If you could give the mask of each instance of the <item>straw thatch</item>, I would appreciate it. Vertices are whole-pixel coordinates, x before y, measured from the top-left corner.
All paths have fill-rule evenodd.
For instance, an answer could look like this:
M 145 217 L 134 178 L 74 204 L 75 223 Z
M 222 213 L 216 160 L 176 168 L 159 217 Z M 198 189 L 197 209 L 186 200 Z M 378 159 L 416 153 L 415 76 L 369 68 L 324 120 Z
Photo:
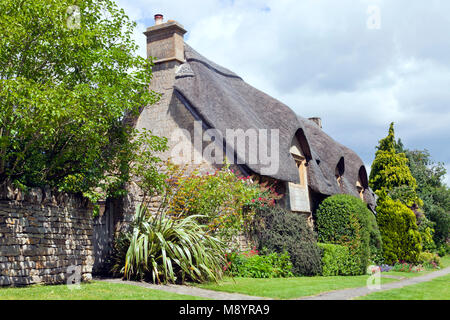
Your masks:
M 277 100 L 245 83 L 238 75 L 206 59 L 186 44 L 185 49 L 186 62 L 177 71 L 174 88 L 176 93 L 189 107 L 208 127 L 217 129 L 225 134 L 226 129 L 241 129 L 245 131 L 249 129 L 279 129 L 279 170 L 270 177 L 279 180 L 297 183 L 299 179 L 298 170 L 290 151 L 294 137 L 300 140 L 308 161 L 308 185 L 313 192 L 325 195 L 331 195 L 339 193 L 345 193 L 357 196 L 356 182 L 360 176 L 366 190 L 364 196 L 366 202 L 373 207 L 375 203 L 374 195 L 367 186 L 367 174 L 362 161 L 353 151 L 335 141 L 312 121 L 298 116 L 287 106 Z M 340 187 L 335 178 L 336 166 L 343 157 L 344 167 L 341 178 L 342 183 Z M 254 164 L 245 162 L 245 167 L 260 175 L 263 167 L 260 163 Z M 248 159 L 249 153 L 258 152 L 247 147 L 244 153 L 234 152 L 237 159 Z M 224 142 L 230 144 L 226 137 L 222 137 Z

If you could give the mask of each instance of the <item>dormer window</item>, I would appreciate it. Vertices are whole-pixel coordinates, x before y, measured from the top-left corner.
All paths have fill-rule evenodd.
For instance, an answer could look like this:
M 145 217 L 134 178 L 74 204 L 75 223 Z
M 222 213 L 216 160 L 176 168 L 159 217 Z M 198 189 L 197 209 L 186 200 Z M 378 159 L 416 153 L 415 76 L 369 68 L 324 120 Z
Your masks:
M 344 159 L 345 158 L 341 157 L 336 167 L 335 171 L 335 175 L 338 186 L 341 188 L 343 187 L 342 179 L 345 171 L 345 164 Z
M 361 166 L 359 170 L 358 177 L 358 179 L 356 183 L 356 188 L 359 195 L 362 200 L 364 200 L 364 193 L 367 188 L 368 190 L 368 183 L 367 174 L 366 170 L 364 166 Z
M 298 182 L 288 182 L 288 197 L 291 211 L 301 213 L 307 214 L 310 219 L 311 217 L 310 198 L 308 184 L 308 173 L 307 169 L 308 163 L 311 159 L 311 155 L 308 143 L 302 129 L 299 129 L 293 139 L 290 150 L 290 153 L 298 170 Z
M 358 180 L 356 184 L 357 191 L 361 200 L 364 200 L 364 189 L 362 185 L 360 180 Z

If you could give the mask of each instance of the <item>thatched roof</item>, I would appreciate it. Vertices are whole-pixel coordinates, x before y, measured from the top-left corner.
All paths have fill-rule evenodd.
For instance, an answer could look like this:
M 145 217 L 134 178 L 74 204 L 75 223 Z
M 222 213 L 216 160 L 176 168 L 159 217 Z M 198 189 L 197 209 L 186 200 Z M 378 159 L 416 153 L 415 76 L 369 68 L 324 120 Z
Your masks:
M 299 181 L 298 170 L 294 160 L 290 153 L 291 144 L 295 136 L 306 138 L 305 147 L 307 151 L 309 187 L 314 191 L 326 195 L 330 195 L 343 192 L 357 196 L 356 185 L 360 168 L 364 166 L 363 162 L 353 151 L 338 143 L 326 134 L 313 122 L 298 116 L 286 105 L 249 85 L 234 73 L 210 61 L 199 54 L 185 43 L 185 53 L 186 63 L 179 68 L 176 75 L 175 88 L 176 92 L 208 127 L 217 129 L 225 134 L 225 129 L 241 129 L 245 131 L 249 129 L 279 129 L 279 170 L 270 176 L 275 179 L 297 183 Z M 345 161 L 345 171 L 342 177 L 343 185 L 341 189 L 338 185 L 335 176 L 336 165 L 343 156 Z M 247 168 L 260 175 L 263 167 L 259 164 L 246 163 Z M 257 151 L 246 148 L 245 154 L 235 153 L 238 159 L 248 159 L 248 154 Z M 373 198 L 368 194 L 368 202 L 373 202 Z M 222 137 L 227 145 L 226 137 Z

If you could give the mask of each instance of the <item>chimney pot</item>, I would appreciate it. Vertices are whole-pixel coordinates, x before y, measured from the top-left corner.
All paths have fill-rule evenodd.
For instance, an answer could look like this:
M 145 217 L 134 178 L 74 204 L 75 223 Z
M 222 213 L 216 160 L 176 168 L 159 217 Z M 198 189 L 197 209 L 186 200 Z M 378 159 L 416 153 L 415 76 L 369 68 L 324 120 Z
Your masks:
M 155 21 L 155 25 L 159 25 L 163 23 L 163 15 L 161 14 L 155 14 L 154 17 Z

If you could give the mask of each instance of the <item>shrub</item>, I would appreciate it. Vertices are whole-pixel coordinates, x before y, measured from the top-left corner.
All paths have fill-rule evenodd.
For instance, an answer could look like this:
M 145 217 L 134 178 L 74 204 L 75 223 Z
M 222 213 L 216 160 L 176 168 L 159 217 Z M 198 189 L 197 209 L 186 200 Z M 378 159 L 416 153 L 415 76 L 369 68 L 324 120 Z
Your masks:
M 187 173 L 187 166 L 179 166 L 169 163 L 167 173 L 167 187 L 162 198 L 166 199 L 167 214 L 174 217 L 182 218 L 194 215 L 201 215 L 200 223 L 208 226 L 209 230 L 223 241 L 231 244 L 235 237 L 247 231 L 256 209 L 262 206 L 274 206 L 275 200 L 282 197 L 275 192 L 273 187 L 267 183 L 260 183 L 257 179 L 250 177 L 238 177 L 228 165 L 212 173 L 203 174 L 197 169 Z
M 293 276 L 292 269 L 292 264 L 289 256 L 287 252 L 279 254 L 274 252 L 263 255 L 258 255 L 257 251 L 253 250 L 249 252 L 239 253 L 231 253 L 227 255 L 227 259 L 228 263 L 225 269 L 233 276 L 241 277 L 260 278 L 270 278 L 289 277 Z
M 272 252 L 282 253 L 287 250 L 293 266 L 292 270 L 293 274 L 298 276 L 302 275 L 307 276 L 319 274 L 321 270 L 321 262 L 320 249 L 317 245 L 317 238 L 315 233 L 308 224 L 305 215 L 293 213 L 280 207 L 272 207 L 268 208 L 264 207 L 259 209 L 256 214 L 253 224 L 252 236 L 260 250 L 264 248 Z
M 131 234 L 130 232 L 120 232 L 114 239 L 112 251 L 111 256 L 111 262 L 112 266 L 110 270 L 114 277 L 123 274 L 123 270 L 125 265 L 126 257 L 127 252 L 130 246 L 130 242 Z
M 441 267 L 442 266 L 440 257 L 437 254 L 429 252 L 421 252 L 419 255 L 419 260 L 418 258 L 419 263 L 423 264 L 423 266 L 427 269 L 436 269 Z
M 446 255 L 450 253 L 450 245 L 446 244 L 441 245 L 438 249 L 437 252 L 440 257 L 444 257 Z
M 380 255 L 382 241 L 375 217 L 362 200 L 350 195 L 339 194 L 327 198 L 321 203 L 317 212 L 317 219 L 316 223 L 318 232 L 319 242 L 342 245 L 349 248 L 350 252 L 359 268 L 358 274 L 364 274 L 370 261 L 376 261 Z
M 408 207 L 399 201 L 395 201 L 387 196 L 378 199 L 377 214 L 377 220 L 382 238 L 383 244 L 383 255 L 386 263 L 393 264 L 401 260 L 407 262 L 418 263 L 419 255 L 422 250 L 420 233 L 419 233 L 415 215 Z
M 340 245 L 317 243 L 322 250 L 322 276 L 353 275 L 360 274 L 360 269 L 354 258 L 351 253 L 348 247 Z
M 196 216 L 192 216 L 178 220 L 173 220 L 164 213 L 160 213 L 156 215 L 149 215 L 148 210 L 144 205 L 137 208 L 129 247 L 126 254 L 125 265 L 122 271 L 125 277 L 151 278 L 155 282 L 162 283 L 173 282 L 182 282 L 189 280 L 198 282 L 219 280 L 223 274 L 222 267 L 225 263 L 222 242 L 208 234 L 203 226 L 196 222 Z

